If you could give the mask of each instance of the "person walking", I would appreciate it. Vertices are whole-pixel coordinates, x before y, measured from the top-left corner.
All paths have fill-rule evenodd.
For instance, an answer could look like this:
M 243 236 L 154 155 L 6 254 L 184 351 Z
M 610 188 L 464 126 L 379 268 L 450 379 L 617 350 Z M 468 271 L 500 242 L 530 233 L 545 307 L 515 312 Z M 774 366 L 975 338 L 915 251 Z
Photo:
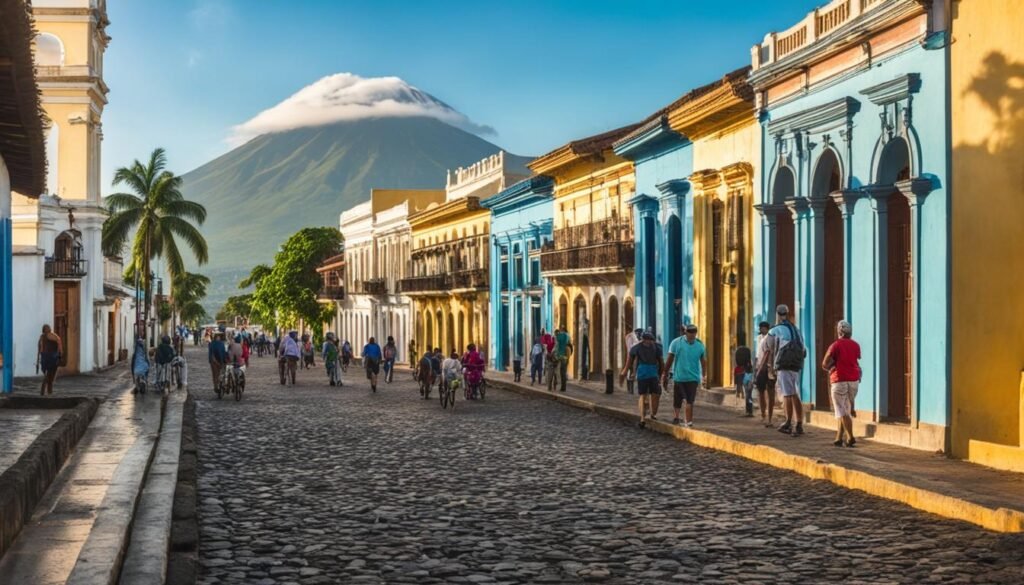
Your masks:
M 693 324 L 679 327 L 681 335 L 673 340 L 670 344 L 665 372 L 662 377 L 662 385 L 667 388 L 668 375 L 670 371 L 673 383 L 673 401 L 674 415 L 673 424 L 680 424 L 680 411 L 685 402 L 683 426 L 693 427 L 693 407 L 696 398 L 698 387 L 704 383 L 704 373 L 706 369 L 706 350 L 703 342 L 697 339 L 698 327 Z
M 553 392 L 560 387 L 560 381 L 561 363 L 554 351 L 546 351 L 544 354 L 544 361 L 545 383 L 548 391 Z
M 625 345 L 627 360 L 632 349 L 641 341 L 643 331 L 640 327 L 635 329 L 625 336 Z M 631 376 L 626 378 L 627 394 L 634 394 L 635 379 Z
M 325 336 L 325 340 L 322 346 L 321 354 L 329 381 L 329 386 L 343 386 L 340 373 L 339 359 L 340 351 L 337 344 L 337 340 L 333 332 L 328 332 Z
M 737 396 L 741 396 L 745 398 L 745 417 L 753 417 L 753 395 L 752 374 L 753 370 L 752 365 L 752 353 L 749 347 L 742 345 L 737 347 L 734 353 L 734 380 Z
M 522 366 L 522 354 L 521 350 L 517 347 L 514 351 L 513 356 L 513 366 L 514 382 L 519 383 L 521 379 L 523 369 Z
M 418 364 L 417 359 L 418 356 L 416 340 L 412 339 L 409 341 L 408 348 L 409 362 L 412 368 L 415 370 Z
M 759 325 L 759 333 L 757 341 L 757 349 L 755 363 L 755 383 L 758 393 L 758 400 L 761 416 L 761 422 L 767 427 L 773 427 L 773 415 L 776 399 L 775 389 L 776 383 L 776 374 L 768 356 L 769 344 L 769 333 L 771 326 L 767 321 L 761 321 Z
M 386 343 L 383 349 L 383 365 L 386 383 L 391 383 L 393 375 L 394 364 L 397 358 L 397 347 L 393 336 L 388 336 Z
M 39 366 L 43 374 L 43 381 L 41 385 L 41 395 L 52 395 L 54 382 L 63 352 L 63 341 L 51 328 L 49 324 L 43 324 L 37 346 Z
M 559 369 L 560 389 L 561 393 L 566 391 L 567 375 L 567 367 L 574 348 L 566 327 L 561 327 L 555 335 L 555 347 L 554 351 L 555 355 L 559 361 Z
M 543 374 L 544 358 L 546 350 L 540 339 L 536 339 L 532 347 L 529 358 L 530 362 L 530 366 L 531 386 L 539 382 L 543 382 Z
M 224 338 L 223 334 L 216 334 L 208 345 L 208 359 L 211 369 L 213 384 L 215 389 L 220 386 L 220 381 L 222 373 L 228 358 L 227 348 L 224 342 Z
M 372 391 L 376 393 L 377 379 L 380 369 L 380 364 L 383 356 L 381 347 L 376 342 L 374 337 L 370 337 L 361 354 L 366 372 L 367 378 L 370 382 Z
M 664 371 L 664 363 L 661 348 L 656 344 L 654 334 L 644 331 L 640 344 L 635 345 L 628 355 L 626 365 L 620 373 L 620 383 L 625 380 L 627 376 L 634 376 L 636 380 L 636 389 L 639 396 L 638 405 L 640 419 L 639 424 L 641 428 L 645 427 L 647 420 L 648 402 L 650 413 L 650 420 L 656 420 L 661 391 L 659 380 Z
M 294 385 L 296 381 L 295 379 L 299 361 L 301 357 L 301 351 L 298 340 L 298 335 L 296 331 L 291 331 L 286 335 L 279 338 L 279 346 L 276 351 L 279 357 L 279 366 L 280 384 L 285 385 L 288 380 Z
M 778 430 L 796 437 L 803 434 L 803 407 L 800 394 L 800 375 L 807 352 L 800 332 L 790 320 L 788 305 L 780 304 L 777 308 L 777 325 L 769 331 L 771 358 L 777 377 L 777 387 L 783 398 L 786 417 L 786 421 Z
M 834 411 L 838 423 L 837 434 L 833 445 L 852 447 L 856 444 L 853 431 L 852 418 L 856 413 L 854 404 L 862 374 L 859 362 L 861 355 L 859 344 L 852 340 L 852 325 L 843 319 L 837 323 L 837 340 L 830 345 L 823 359 L 822 366 L 829 373 L 831 397 Z M 844 441 L 844 434 L 848 437 Z

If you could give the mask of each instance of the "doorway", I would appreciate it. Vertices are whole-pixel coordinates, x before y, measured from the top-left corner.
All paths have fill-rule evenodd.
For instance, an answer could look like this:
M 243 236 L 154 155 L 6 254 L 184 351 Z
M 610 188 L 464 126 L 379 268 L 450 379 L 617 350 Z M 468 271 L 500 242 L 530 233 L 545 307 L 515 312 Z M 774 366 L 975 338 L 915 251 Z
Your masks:
M 114 365 L 115 361 L 116 339 L 116 313 L 112 311 L 108 313 L 107 332 L 107 365 L 110 366 Z
M 909 203 L 901 194 L 896 193 L 889 197 L 887 217 L 888 221 L 888 357 L 888 419 L 906 422 L 910 420 L 912 329 L 912 272 Z
M 718 355 L 726 345 L 722 342 L 730 338 L 724 327 L 723 270 L 724 244 L 724 204 L 717 199 L 712 203 L 711 242 L 710 251 L 711 257 L 710 286 L 711 290 L 711 309 L 710 330 L 707 334 L 708 346 L 709 384 L 716 386 L 721 386 L 725 384 L 724 370 L 727 357 Z
M 668 258 L 667 273 L 668 277 L 667 330 L 662 332 L 663 339 L 667 341 L 673 338 L 677 333 L 682 317 L 683 302 L 682 295 L 683 286 L 682 235 L 681 222 L 677 216 L 673 215 L 669 218 L 666 231 L 668 243 L 667 258 Z
M 608 367 L 612 369 L 613 373 L 618 371 L 624 361 L 620 358 L 619 353 L 620 341 L 624 341 L 619 326 L 620 322 L 618 300 L 613 296 L 608 299 L 609 336 Z
M 53 331 L 60 337 L 63 344 L 63 352 L 60 362 L 60 375 L 78 373 L 80 321 L 79 308 L 79 282 L 57 281 L 54 284 L 54 296 Z
M 592 332 L 590 341 L 591 347 L 591 366 L 589 371 L 601 375 L 604 370 L 604 360 L 603 351 L 604 347 L 603 338 L 603 308 L 601 298 L 599 294 L 594 294 L 592 305 L 591 330 Z
M 817 357 L 821 360 L 836 337 L 836 324 L 845 317 L 845 291 L 844 287 L 845 259 L 844 228 L 842 215 L 838 203 L 829 195 L 841 188 L 841 173 L 838 159 L 831 150 L 826 150 L 819 161 L 815 175 L 812 196 L 817 199 L 824 201 L 822 289 L 822 304 L 817 331 Z M 815 410 L 829 410 L 831 405 L 829 373 L 819 367 L 817 371 L 814 405 Z

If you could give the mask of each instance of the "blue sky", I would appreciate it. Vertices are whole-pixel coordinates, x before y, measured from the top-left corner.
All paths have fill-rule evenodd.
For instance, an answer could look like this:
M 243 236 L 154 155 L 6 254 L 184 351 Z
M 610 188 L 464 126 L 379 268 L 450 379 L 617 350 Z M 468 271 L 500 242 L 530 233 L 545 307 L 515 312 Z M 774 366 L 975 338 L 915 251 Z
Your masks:
M 538 155 L 570 140 L 636 121 L 691 89 L 750 62 L 750 47 L 770 31 L 788 28 L 815 7 L 813 0 L 728 0 L 530 1 L 168 0 L 113 0 L 108 3 L 112 41 L 106 55 L 105 74 L 111 93 L 104 120 L 104 192 L 114 169 L 146 156 L 156 145 L 167 148 L 172 169 L 182 174 L 228 151 L 231 129 L 326 75 L 346 71 L 365 77 L 394 75 L 448 103 L 475 122 L 493 127 L 498 134 L 484 137 L 516 154 Z

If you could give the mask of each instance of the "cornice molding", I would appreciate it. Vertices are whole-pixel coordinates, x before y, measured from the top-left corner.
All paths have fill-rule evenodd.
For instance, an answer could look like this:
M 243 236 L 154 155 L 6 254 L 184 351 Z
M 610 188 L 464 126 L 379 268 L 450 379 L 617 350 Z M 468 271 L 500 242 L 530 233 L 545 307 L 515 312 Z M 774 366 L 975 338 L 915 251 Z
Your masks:
M 826 130 L 851 121 L 854 114 L 859 110 L 860 102 L 850 96 L 846 96 L 837 100 L 785 116 L 768 122 L 768 131 L 770 135 L 777 136 L 793 132 L 800 132 L 804 131 L 815 132 Z
M 674 130 L 694 140 L 730 126 L 746 118 L 750 119 L 751 124 L 755 123 L 753 91 L 744 77 L 725 81 L 719 86 L 705 94 L 674 108 L 670 108 L 667 114 L 669 126 Z
M 692 184 L 690 180 L 686 179 L 673 179 L 657 184 L 656 187 L 665 197 L 669 197 L 673 196 L 681 198 L 686 196 L 690 192 L 692 191 Z
M 613 144 L 613 150 L 617 155 L 635 161 L 683 146 L 688 142 L 687 137 L 670 128 L 666 115 L 661 115 L 651 120 Z
M 906 99 L 910 95 L 919 91 L 921 82 L 919 73 L 909 73 L 900 76 L 892 80 L 881 83 L 858 92 L 877 105 L 886 105 Z
M 509 211 L 514 207 L 539 201 L 554 199 L 554 181 L 551 177 L 544 175 L 538 175 L 518 182 L 504 190 L 480 202 L 481 207 L 491 209 L 496 215 Z
M 453 220 L 476 211 L 481 211 L 485 209 L 480 206 L 479 197 L 463 197 L 446 202 L 435 207 L 431 207 L 411 215 L 408 220 L 411 228 L 414 230 L 429 226 L 434 223 Z

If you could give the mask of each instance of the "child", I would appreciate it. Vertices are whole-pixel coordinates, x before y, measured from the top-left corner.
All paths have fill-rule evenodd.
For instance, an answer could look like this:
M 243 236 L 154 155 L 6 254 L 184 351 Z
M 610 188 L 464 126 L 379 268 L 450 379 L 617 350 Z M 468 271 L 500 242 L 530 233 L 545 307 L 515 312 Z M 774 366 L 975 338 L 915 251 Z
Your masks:
M 543 382 L 543 376 L 544 346 L 539 337 L 534 344 L 530 354 L 531 374 L 531 386 L 535 383 Z

